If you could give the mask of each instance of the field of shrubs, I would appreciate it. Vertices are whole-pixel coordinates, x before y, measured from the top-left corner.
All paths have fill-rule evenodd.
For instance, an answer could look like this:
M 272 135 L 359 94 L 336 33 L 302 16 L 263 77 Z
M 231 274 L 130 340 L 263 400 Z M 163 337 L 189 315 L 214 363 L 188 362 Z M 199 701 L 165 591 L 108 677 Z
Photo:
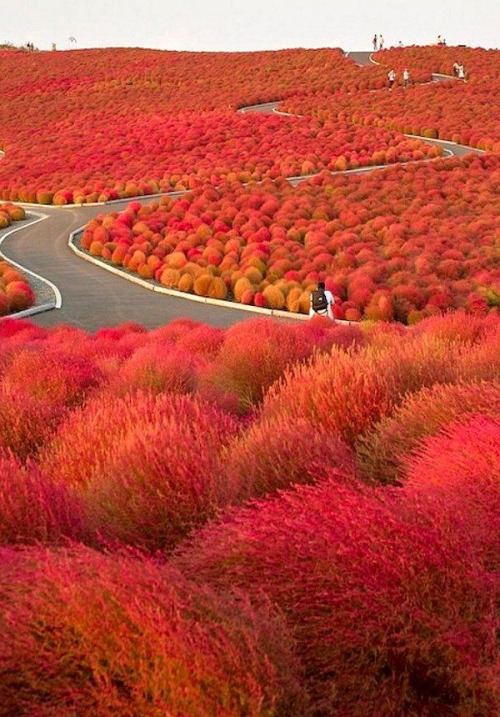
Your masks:
M 2 714 L 191 715 L 468 715 L 490 717 L 500 710 L 498 631 L 500 504 L 500 317 L 456 314 L 424 319 L 409 332 L 396 324 L 334 325 L 322 319 L 299 324 L 254 320 L 223 330 L 181 319 L 149 333 L 135 324 L 100 330 L 93 336 L 65 325 L 47 331 L 23 320 L 0 322 L 0 705 Z
M 372 127 L 385 127 L 395 131 L 452 141 L 484 150 L 500 152 L 500 86 L 498 78 L 500 51 L 438 46 L 386 50 L 375 54 L 374 59 L 382 64 L 386 71 L 390 68 L 396 69 L 398 79 L 394 91 L 368 92 L 361 90 L 346 92 L 342 89 L 332 95 L 327 89 L 318 89 L 288 97 L 281 107 L 287 112 L 312 115 L 320 121 L 338 119 Z M 450 75 L 450 80 L 421 84 L 416 78 L 423 70 Z M 453 63 L 463 63 L 467 74 L 467 83 L 453 78 Z M 402 86 L 402 72 L 405 67 L 409 69 L 412 82 L 405 90 Z
M 31 286 L 25 276 L 7 262 L 0 258 L 0 317 L 12 313 L 24 310 L 33 305 L 35 298 Z M 25 220 L 25 212 L 23 208 L 9 203 L 0 203 L 0 231 L 9 228 L 13 222 Z
M 87 203 L 181 189 L 227 178 L 243 180 L 296 175 L 374 164 L 374 152 L 380 161 L 399 161 L 412 150 L 428 154 L 428 148 L 417 141 L 410 142 L 391 130 L 357 127 L 335 118 L 326 123 L 310 117 L 271 117 L 235 114 L 238 107 L 299 96 L 311 91 L 321 93 L 366 91 L 383 87 L 387 71 L 378 67 L 359 68 L 338 50 L 295 50 L 255 53 L 186 53 L 143 50 L 116 49 L 45 53 L 0 51 L 0 149 L 7 151 L 0 164 L 0 199 L 45 204 Z M 424 70 L 415 75 L 420 82 L 430 78 L 430 73 Z M 392 153 L 387 157 L 382 153 L 390 147 Z
M 96 715 L 114 717 L 493 717 L 500 714 L 500 298 L 499 235 L 500 141 L 498 51 L 432 47 L 377 52 L 378 65 L 359 67 L 339 50 L 292 50 L 257 53 L 177 53 L 135 49 L 34 53 L 0 50 L 0 231 L 25 215 L 15 201 L 60 205 L 85 204 L 181 190 L 187 192 L 101 214 L 87 223 L 78 242 L 91 256 L 172 290 L 266 308 L 308 313 L 310 293 L 322 279 L 335 296 L 334 317 L 352 322 L 248 320 L 223 330 L 182 318 L 152 331 L 131 323 L 90 333 L 66 324 L 49 329 L 4 316 L 0 322 L 0 714 L 56 717 Z M 0 261 L 0 316 L 30 306 L 34 294 L 17 270 Z M 441 149 L 404 134 L 450 139 L 486 151 L 445 159 Z M 294 116 L 237 113 L 242 106 L 277 101 Z M 413 86 L 387 90 L 387 67 L 410 69 Z M 432 72 L 450 73 L 454 61 L 466 63 L 467 81 L 432 82 Z M 366 174 L 345 174 L 343 170 L 388 165 Z M 286 178 L 315 174 L 295 187 Z
M 356 321 L 362 319 L 396 321 L 411 325 L 430 315 L 461 307 L 478 316 L 497 311 L 500 304 L 500 272 L 498 248 L 500 161 L 498 155 L 488 154 L 394 167 L 366 175 L 321 175 L 294 188 L 283 180 L 244 187 L 236 182 L 201 188 L 179 198 L 163 198 L 146 206 L 133 201 L 124 211 L 101 215 L 87 223 L 80 245 L 91 254 L 172 289 L 220 299 L 227 298 L 248 305 L 308 313 L 310 291 L 323 279 L 336 298 L 335 318 Z

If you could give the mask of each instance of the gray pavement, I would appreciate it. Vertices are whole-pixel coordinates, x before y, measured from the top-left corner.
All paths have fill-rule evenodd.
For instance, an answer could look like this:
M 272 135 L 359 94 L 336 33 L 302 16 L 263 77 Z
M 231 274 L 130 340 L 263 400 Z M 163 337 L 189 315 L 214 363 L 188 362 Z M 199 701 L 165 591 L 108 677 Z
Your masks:
M 93 332 L 102 326 L 113 326 L 132 321 L 150 328 L 161 326 L 175 318 L 187 317 L 217 326 L 224 327 L 243 320 L 255 318 L 255 314 L 247 314 L 235 309 L 209 306 L 155 293 L 143 288 L 89 263 L 78 259 L 68 246 L 69 234 L 98 214 L 109 211 L 111 207 L 84 207 L 76 209 L 61 209 L 43 208 L 44 213 L 50 214 L 50 219 L 20 231 L 10 239 L 8 249 L 4 245 L 4 252 L 6 256 L 52 281 L 60 290 L 63 300 L 62 308 L 34 316 L 32 320 L 38 325 L 47 327 L 65 323 Z M 125 207 L 131 199 L 113 206 L 113 211 Z M 149 201 L 148 197 L 140 201 Z

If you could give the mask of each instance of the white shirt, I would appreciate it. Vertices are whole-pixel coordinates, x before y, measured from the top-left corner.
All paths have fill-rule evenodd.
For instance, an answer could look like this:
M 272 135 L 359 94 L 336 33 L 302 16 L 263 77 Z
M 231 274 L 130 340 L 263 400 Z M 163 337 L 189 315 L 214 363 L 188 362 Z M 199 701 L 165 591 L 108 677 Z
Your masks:
M 333 305 L 334 303 L 334 298 L 332 292 L 328 290 L 325 290 L 325 295 L 329 306 Z

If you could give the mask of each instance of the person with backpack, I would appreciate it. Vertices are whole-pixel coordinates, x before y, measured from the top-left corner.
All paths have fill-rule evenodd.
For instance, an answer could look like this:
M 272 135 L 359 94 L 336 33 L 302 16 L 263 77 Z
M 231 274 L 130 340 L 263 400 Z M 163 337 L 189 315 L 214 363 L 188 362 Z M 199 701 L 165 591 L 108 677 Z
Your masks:
M 310 308 L 309 317 L 311 318 L 316 315 L 326 316 L 333 321 L 334 319 L 332 308 L 334 303 L 334 299 L 333 295 L 330 291 L 325 289 L 325 282 L 321 281 L 317 284 L 317 289 L 311 293 L 310 300 Z

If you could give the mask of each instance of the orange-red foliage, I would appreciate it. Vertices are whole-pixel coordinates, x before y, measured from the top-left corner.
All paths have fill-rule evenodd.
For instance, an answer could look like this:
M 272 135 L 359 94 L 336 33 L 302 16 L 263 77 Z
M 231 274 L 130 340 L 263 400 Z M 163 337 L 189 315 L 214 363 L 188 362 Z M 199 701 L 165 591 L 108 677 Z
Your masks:
M 133 203 L 121 214 L 101 215 L 91 221 L 83 233 L 83 244 L 94 241 L 97 229 L 104 226 L 124 255 L 118 258 L 132 271 L 139 271 L 145 261 L 156 260 L 155 278 L 165 285 L 209 297 L 225 298 L 227 287 L 236 301 L 272 309 L 309 313 L 309 295 L 318 280 L 325 280 L 335 298 L 334 314 L 336 319 L 390 321 L 415 324 L 427 317 L 453 310 L 465 309 L 470 316 L 497 312 L 500 304 L 500 279 L 494 235 L 498 225 L 496 188 L 500 171 L 500 157 L 488 155 L 480 158 L 471 155 L 460 160 L 453 158 L 426 164 L 390 168 L 379 174 L 331 176 L 325 173 L 294 188 L 281 181 L 246 186 L 225 182 L 216 188 L 206 186 L 178 199 L 164 198 L 145 208 Z M 152 234 L 139 253 L 133 237 L 123 231 L 124 223 L 131 223 L 133 231 Z
M 342 485 L 343 476 L 337 476 L 314 487 L 302 487 L 242 510 L 203 530 L 178 556 L 174 564 L 201 583 L 224 589 L 235 586 L 256 598 L 262 591 L 283 610 L 293 631 L 314 700 L 321 714 L 389 714 L 448 712 L 458 707 L 465 714 L 493 714 L 500 703 L 500 696 L 495 673 L 498 657 L 494 630 L 499 621 L 494 605 L 495 587 L 487 574 L 471 558 L 466 536 L 451 535 L 428 522 L 428 513 L 414 501 L 412 521 L 406 519 L 406 506 L 400 507 L 398 496 L 389 492 L 364 491 Z
M 297 708 L 302 714 L 307 705 L 300 681 L 300 666 L 292 651 L 292 643 L 282 619 L 273 614 L 265 602 L 256 610 L 245 597 L 219 596 L 208 589 L 192 586 L 176 572 L 138 555 L 103 555 L 77 547 L 52 553 L 40 548 L 26 550 L 0 549 L 0 613 L 2 624 L 0 647 L 0 700 L 5 714 L 94 714 L 98 715 L 219 714 L 234 717 L 265 714 L 288 715 Z

